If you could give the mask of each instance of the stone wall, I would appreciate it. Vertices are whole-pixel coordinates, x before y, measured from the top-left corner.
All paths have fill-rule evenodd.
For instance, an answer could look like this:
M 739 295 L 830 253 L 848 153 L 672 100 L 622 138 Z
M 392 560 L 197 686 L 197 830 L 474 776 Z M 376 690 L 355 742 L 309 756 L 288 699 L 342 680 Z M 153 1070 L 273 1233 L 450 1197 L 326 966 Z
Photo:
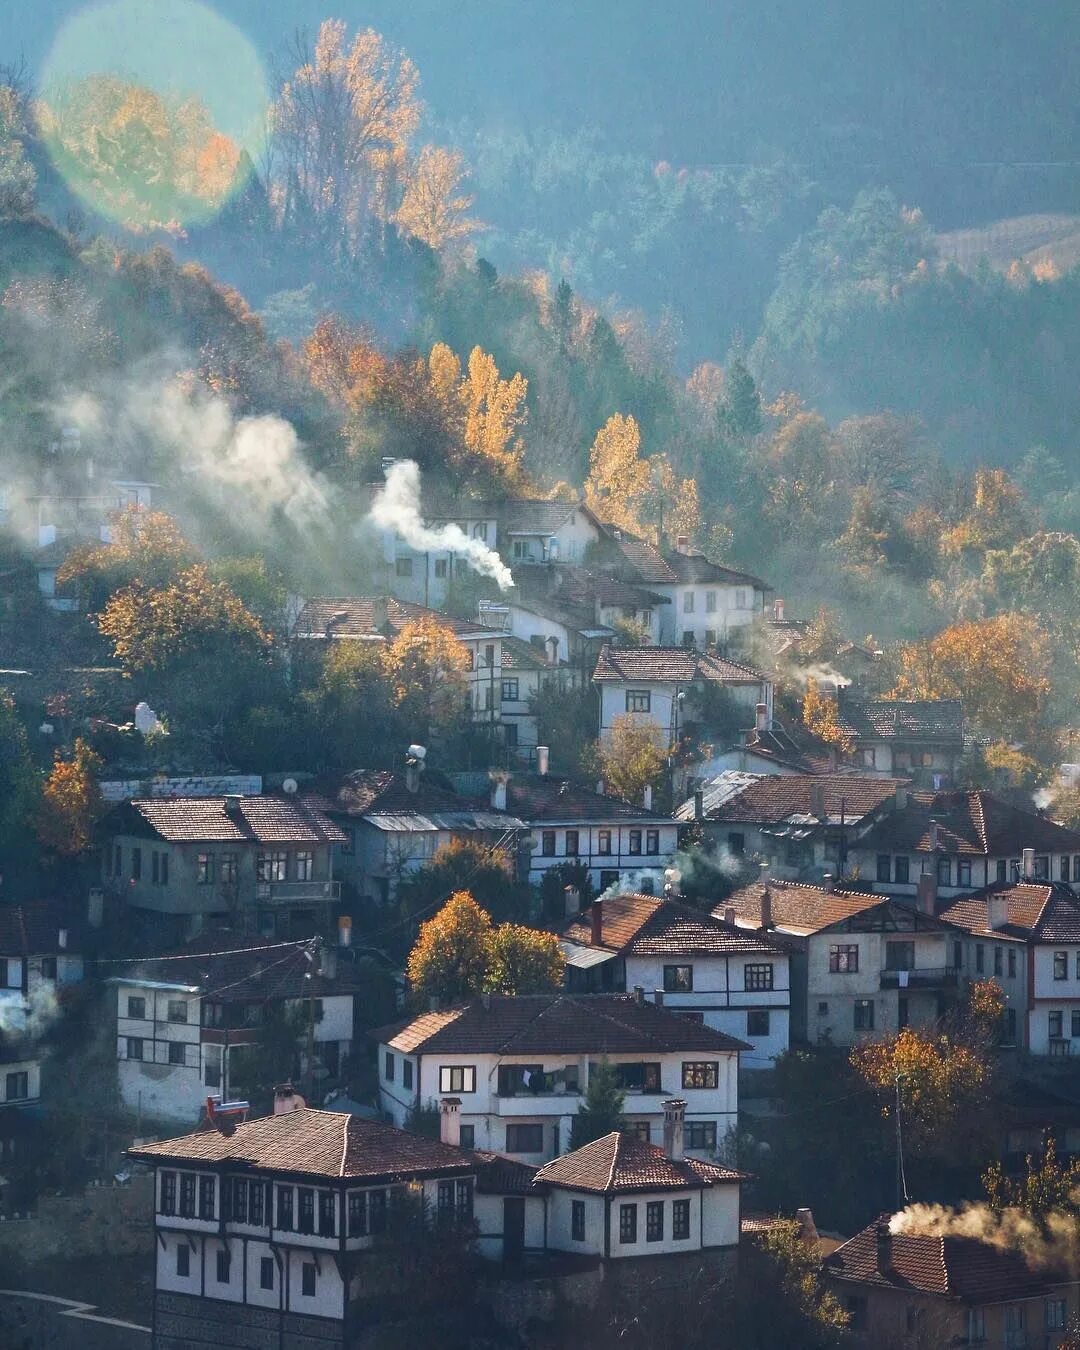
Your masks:
M 154 1197 L 152 1173 L 137 1175 L 127 1184 L 89 1188 L 81 1195 L 41 1196 L 33 1217 L 22 1219 L 6 1219 L 0 1223 L 0 1264 L 6 1254 L 30 1263 L 41 1260 L 71 1258 L 108 1252 L 118 1255 L 143 1254 L 152 1250 Z
M 196 1350 L 199 1346 L 212 1350 L 264 1350 L 269 1345 L 283 1350 L 342 1350 L 343 1325 L 340 1321 L 279 1312 L 246 1304 L 227 1302 L 160 1291 L 156 1297 L 154 1350 Z

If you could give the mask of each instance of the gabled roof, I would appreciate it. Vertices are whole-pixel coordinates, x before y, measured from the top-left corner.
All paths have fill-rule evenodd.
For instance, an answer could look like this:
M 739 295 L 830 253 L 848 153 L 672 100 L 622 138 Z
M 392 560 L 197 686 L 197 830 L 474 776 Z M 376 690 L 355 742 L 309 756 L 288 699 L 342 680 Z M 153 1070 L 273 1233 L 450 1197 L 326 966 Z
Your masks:
M 517 580 L 519 594 L 523 600 L 546 597 L 589 607 L 597 605 L 626 606 L 641 609 L 670 603 L 669 597 L 606 572 L 593 570 L 579 565 L 561 563 L 555 568 L 524 568 Z
M 736 771 L 727 771 L 702 788 L 705 819 L 723 822 L 740 822 L 773 825 L 797 818 L 808 824 L 823 821 L 852 824 L 882 807 L 907 780 L 847 774 L 750 775 Z M 689 798 L 674 813 L 679 820 L 694 820 L 695 802 Z M 823 818 L 814 813 L 814 805 L 819 800 L 824 809 Z
M 677 575 L 658 550 L 646 542 L 606 524 L 603 528 L 608 541 L 607 550 L 614 553 L 616 564 L 626 579 L 650 585 L 671 585 L 677 582 Z
M 712 562 L 701 553 L 675 551 L 664 554 L 664 560 L 679 584 L 699 584 L 712 582 L 736 586 L 750 586 L 760 590 L 773 590 L 769 584 L 756 576 Z
M 520 638 L 504 635 L 501 640 L 501 666 L 503 671 L 518 672 L 558 668 L 549 664 L 544 648 Z M 566 668 L 567 662 L 560 659 L 559 666 Z
M 0 905 L 0 957 L 24 957 L 78 952 L 82 936 L 80 924 L 73 921 L 67 908 L 58 901 L 45 899 L 18 905 Z M 66 935 L 65 946 L 60 945 L 60 934 L 63 929 Z
M 940 917 L 979 936 L 1004 936 L 1045 943 L 1064 942 L 1080 942 L 1080 900 L 1065 886 L 1053 883 L 1021 882 L 996 885 L 940 904 L 938 911 Z M 1006 923 L 997 929 L 990 927 L 990 904 L 991 900 L 1004 900 Z
M 890 813 L 872 827 L 854 846 L 860 851 L 931 852 L 931 822 L 937 822 L 938 853 L 974 856 L 1019 856 L 1025 847 L 1048 852 L 1080 852 L 1080 834 L 1033 812 L 1024 811 L 983 790 L 968 792 L 958 791 L 909 793 L 907 808 Z
M 744 1174 L 726 1167 L 689 1158 L 676 1162 L 666 1156 L 662 1149 L 627 1133 L 613 1132 L 542 1166 L 536 1174 L 536 1182 L 574 1190 L 602 1193 L 616 1193 L 702 1189 L 718 1184 L 737 1184 L 745 1179 Z
M 966 1304 L 996 1304 L 1016 1299 L 1037 1297 L 1070 1280 L 1068 1275 L 1030 1268 L 1021 1254 L 974 1238 L 921 1236 L 903 1233 L 892 1236 L 889 1266 L 884 1273 L 879 1267 L 877 1221 L 866 1227 L 824 1259 L 823 1272 L 828 1276 L 848 1282 L 951 1298 Z M 879 1222 L 888 1223 L 891 1216 L 883 1215 Z
M 207 950 L 189 948 L 161 956 L 131 961 L 110 978 L 110 983 L 141 983 L 174 987 L 215 1001 L 240 1002 L 305 998 L 314 995 L 352 994 L 363 988 L 350 965 L 340 959 L 334 978 L 319 974 L 315 943 L 311 940 L 279 943 L 265 942 Z
M 859 700 L 841 689 L 838 693 L 837 709 L 840 727 L 858 740 L 907 740 L 946 741 L 961 749 L 963 745 L 963 709 L 960 700 Z
M 211 1123 L 195 1132 L 177 1138 L 133 1147 L 127 1154 L 137 1160 L 152 1163 L 230 1164 L 264 1170 L 331 1178 L 393 1179 L 476 1171 L 478 1161 L 467 1151 L 363 1117 L 305 1107 L 284 1114 L 268 1116 L 236 1125 L 232 1133 L 224 1134 Z
M 731 1053 L 749 1049 L 743 1042 L 647 1001 L 638 1002 L 634 995 L 556 995 L 494 996 L 445 1011 L 427 1013 L 368 1033 L 373 1040 L 405 1053 L 567 1054 L 701 1051 L 709 1053 Z
M 710 681 L 728 684 L 758 684 L 768 681 L 766 676 L 750 667 L 712 654 L 682 647 L 613 647 L 605 645 L 601 650 L 593 677 L 593 682 L 640 682 L 691 683 L 697 681 Z
M 609 795 L 601 794 L 558 777 L 514 773 L 508 782 L 507 791 L 508 810 L 530 823 L 573 823 L 581 821 L 670 821 L 670 817 Z
M 199 797 L 134 799 L 115 808 L 109 818 L 116 832 L 123 832 L 130 824 L 170 842 L 347 843 L 347 836 L 319 809 L 301 798 L 268 796 L 245 796 L 238 798 L 235 811 L 226 810 L 228 797 Z
M 477 621 L 464 620 L 435 609 L 385 596 L 377 597 L 319 597 L 308 600 L 300 611 L 293 629 L 293 637 L 310 639 L 347 638 L 384 641 L 400 632 L 402 628 L 422 618 L 430 618 L 462 639 L 483 637 L 493 631 Z
M 513 536 L 533 535 L 548 536 L 556 534 L 572 514 L 579 514 L 585 517 L 599 533 L 602 527 L 591 511 L 581 502 L 563 502 L 546 500 L 512 499 L 499 503 L 494 509 L 500 535 Z
M 461 795 L 425 774 L 421 774 L 416 792 L 410 791 L 405 775 L 389 770 L 357 770 L 330 784 L 320 785 L 308 798 L 326 812 L 364 820 L 380 829 L 408 831 L 469 830 L 510 830 L 526 828 L 523 821 L 508 813 L 496 811 L 484 800 Z
M 761 934 L 754 935 L 747 930 L 725 923 L 722 919 L 668 899 L 640 894 L 623 894 L 605 898 L 601 905 L 601 947 L 630 956 L 775 953 L 782 950 L 780 944 Z M 592 947 L 592 905 L 567 923 L 562 932 L 563 940 L 585 947 Z
M 737 920 L 757 927 L 761 922 L 762 891 L 768 889 L 772 923 L 778 931 L 799 935 L 812 934 L 881 903 L 884 898 L 879 894 L 849 889 L 828 890 L 824 886 L 807 883 L 770 880 L 766 888 L 758 883 L 734 892 L 712 912 L 721 918 L 727 909 L 733 909 Z

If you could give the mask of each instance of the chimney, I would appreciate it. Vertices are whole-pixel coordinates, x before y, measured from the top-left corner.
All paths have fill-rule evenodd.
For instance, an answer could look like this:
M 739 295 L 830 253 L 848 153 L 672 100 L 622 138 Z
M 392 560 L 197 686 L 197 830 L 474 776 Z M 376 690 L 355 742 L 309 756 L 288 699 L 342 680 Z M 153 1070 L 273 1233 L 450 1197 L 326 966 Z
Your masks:
M 768 708 L 767 704 L 763 703 L 757 703 L 755 713 L 755 730 L 760 733 L 769 730 Z
M 639 1006 L 644 1006 L 644 987 L 636 984 L 633 988 L 633 999 L 635 1004 Z
M 68 930 L 65 928 L 60 928 L 58 932 L 58 946 L 61 950 L 65 950 L 68 945 Z
M 929 821 L 929 852 L 936 853 L 939 848 L 940 838 L 939 823 L 935 820 Z
M 591 946 L 602 946 L 603 914 L 603 898 L 596 898 L 590 908 L 591 936 Z
M 1035 880 L 1035 850 L 1032 848 L 1023 848 L 1022 854 L 1021 876 L 1025 882 L 1031 882 Z
M 664 1137 L 664 1154 L 673 1162 L 683 1162 L 684 1152 L 686 1101 L 681 1099 L 669 1099 L 663 1103 L 664 1121 L 663 1125 Z
M 796 1210 L 795 1217 L 796 1222 L 799 1226 L 799 1236 L 801 1240 L 809 1244 L 817 1244 L 820 1238 L 812 1212 L 809 1207 L 801 1207 Z
M 992 931 L 1001 930 L 1008 922 L 1008 898 L 1006 894 L 996 893 L 989 896 L 987 902 L 988 926 Z
M 371 603 L 372 611 L 372 628 L 374 632 L 384 636 L 390 636 L 390 629 L 388 613 L 388 601 L 386 596 L 380 596 L 372 599 Z
M 664 992 L 661 988 L 654 991 L 654 1003 L 656 1007 L 664 1007 Z
M 736 911 L 734 907 L 729 905 L 725 907 L 723 915 L 724 922 L 731 926 L 735 926 L 736 920 Z
M 499 811 L 505 811 L 507 807 L 507 789 L 508 775 L 504 773 L 492 773 L 491 778 L 492 783 L 491 804 L 493 809 Z
M 542 777 L 547 777 L 549 770 L 549 747 L 545 745 L 537 745 L 536 750 L 536 767 L 538 775 Z
M 338 943 L 340 947 L 345 948 L 350 947 L 352 938 L 352 920 L 350 915 L 340 915 L 337 922 L 338 932 Z
M 823 888 L 826 893 L 834 893 L 836 889 L 837 880 L 833 873 L 824 873 L 822 878 Z
M 597 794 L 601 796 L 605 794 L 605 781 L 601 778 L 597 783 L 596 790 Z
M 646 784 L 643 791 L 643 806 L 646 811 L 651 811 L 653 803 L 653 789 L 651 784 Z
M 775 621 L 780 622 L 784 621 L 785 615 L 785 601 L 781 598 L 775 598 L 773 606 L 773 617 Z
M 893 1241 L 888 1219 L 883 1219 L 878 1222 L 876 1230 L 876 1241 L 877 1267 L 880 1274 L 887 1275 L 892 1274 L 893 1260 Z
M 906 786 L 902 786 L 897 788 L 894 799 L 894 806 L 897 811 L 903 811 L 907 809 L 908 803 L 908 792 Z
M 319 955 L 321 976 L 327 980 L 332 981 L 337 978 L 337 948 L 330 946 L 322 946 Z
M 546 660 L 548 666 L 557 666 L 559 662 L 558 647 L 559 649 L 559 640 L 557 636 L 550 636 L 545 639 Z
M 87 921 L 91 927 L 98 928 L 102 926 L 104 914 L 104 891 L 100 888 L 91 888 L 88 892 Z
M 825 795 L 825 784 L 821 782 L 811 782 L 809 789 L 809 800 L 810 814 L 820 821 L 826 820 Z
M 676 550 L 678 553 L 685 554 L 689 552 L 690 538 L 688 534 L 678 534 L 676 540 Z
M 704 821 L 703 793 L 700 789 L 693 793 L 694 809 L 694 821 Z
M 762 888 L 760 895 L 760 926 L 761 930 L 768 930 L 772 928 L 773 924 L 771 906 L 771 893 L 768 887 L 766 886 Z
M 307 1102 L 294 1088 L 291 1081 L 274 1087 L 273 1115 L 279 1115 L 286 1114 L 305 1107 Z
M 461 1100 L 456 1097 L 445 1097 L 440 1100 L 440 1139 L 442 1143 L 455 1147 L 460 1147 L 461 1141 L 461 1121 L 460 1116 Z
M 917 885 L 916 907 L 918 911 L 930 915 L 934 915 L 936 911 L 937 895 L 937 880 L 936 873 L 930 872 L 923 872 L 919 877 Z
M 564 913 L 566 917 L 571 917 L 577 915 L 580 910 L 580 890 L 575 886 L 569 885 L 564 888 Z
M 408 792 L 412 794 L 418 793 L 420 782 L 420 764 L 411 757 L 406 760 L 405 777 L 405 785 Z
M 231 818 L 237 818 L 241 816 L 242 796 L 238 794 L 227 794 L 224 799 L 224 808 L 227 815 Z

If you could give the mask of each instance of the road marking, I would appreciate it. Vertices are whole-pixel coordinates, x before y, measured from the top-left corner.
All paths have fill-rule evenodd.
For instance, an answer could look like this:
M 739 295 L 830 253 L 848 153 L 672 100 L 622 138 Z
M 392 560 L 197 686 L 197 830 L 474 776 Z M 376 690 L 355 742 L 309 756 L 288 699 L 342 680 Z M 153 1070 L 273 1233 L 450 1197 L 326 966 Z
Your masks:
M 150 1336 L 152 1328 L 146 1326 L 94 1313 L 95 1305 L 37 1292 L 24 1290 L 0 1289 L 0 1296 L 29 1299 L 61 1306 L 64 1310 L 59 1314 L 77 1319 L 144 1333 Z

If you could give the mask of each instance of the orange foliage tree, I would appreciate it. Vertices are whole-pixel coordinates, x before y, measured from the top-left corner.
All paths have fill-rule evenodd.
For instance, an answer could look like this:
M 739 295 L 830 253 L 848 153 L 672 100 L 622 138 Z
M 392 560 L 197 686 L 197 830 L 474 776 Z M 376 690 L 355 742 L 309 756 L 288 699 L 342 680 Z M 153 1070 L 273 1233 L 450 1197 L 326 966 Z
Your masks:
M 855 745 L 851 735 L 840 723 L 837 700 L 821 694 L 815 680 L 810 678 L 807 682 L 802 708 L 803 723 L 813 735 L 847 755 Z
M 105 809 L 96 775 L 101 766 L 101 760 L 80 737 L 75 741 L 71 759 L 65 759 L 58 752 L 52 769 L 43 787 L 38 826 L 38 837 L 46 847 L 65 857 L 75 856 L 89 848 L 93 841 L 94 828 Z
M 160 586 L 168 583 L 179 571 L 195 562 L 196 555 L 174 519 L 166 513 L 135 506 L 112 512 L 109 517 L 110 542 L 80 546 L 69 554 L 57 572 L 57 582 L 62 585 L 75 584 L 82 592 L 85 601 L 93 610 L 101 607 L 111 593 L 137 580 L 147 586 Z

